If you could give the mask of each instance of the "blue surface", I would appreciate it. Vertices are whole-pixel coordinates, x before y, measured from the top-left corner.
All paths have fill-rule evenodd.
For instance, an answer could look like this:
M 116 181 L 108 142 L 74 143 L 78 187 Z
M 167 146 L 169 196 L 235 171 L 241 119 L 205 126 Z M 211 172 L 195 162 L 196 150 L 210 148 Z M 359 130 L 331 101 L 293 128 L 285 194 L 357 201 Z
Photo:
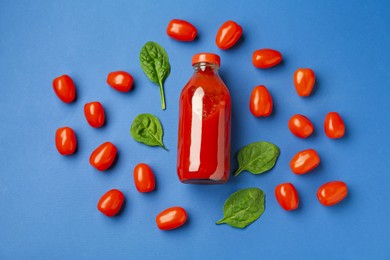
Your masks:
M 389 147 L 390 41 L 390 6 L 388 1 L 349 1 L 343 4 L 338 1 L 189 1 L 66 1 L 2 1 L 0 9 L 0 259 L 282 259 L 390 259 L 389 192 L 390 173 Z M 221 76 L 231 91 L 233 104 L 232 155 L 241 147 L 253 141 L 264 140 L 273 142 L 281 148 L 281 155 L 273 171 L 259 176 L 244 173 L 221 186 L 192 186 L 179 183 L 175 171 L 179 93 L 193 72 L 190 63 L 193 54 L 202 51 L 214 52 L 222 56 Z M 266 210 L 260 219 L 244 230 L 213 224 L 221 217 L 224 200 L 237 189 L 252 186 L 262 188 L 267 193 Z M 159 42 L 169 54 L 172 70 L 165 84 L 167 111 L 160 110 L 159 89 L 147 79 L 139 65 L 138 56 L 141 48 L 148 39 Z M 134 141 L 129 134 L 130 124 L 136 115 L 143 112 L 153 113 L 161 119 L 165 132 L 164 141 L 170 152 L 145 146 Z M 252 88 L 260 84 L 267 85 L 274 99 L 274 114 L 268 118 L 254 118 L 248 110 L 248 101 Z M 98 172 L 88 164 L 90 152 L 105 140 L 118 145 L 119 157 L 117 164 L 108 172 Z M 162 232 L 154 225 L 157 212 L 174 205 L 184 206 L 190 215 L 188 225 L 171 232 Z M 336 179 L 348 183 L 350 194 L 341 204 L 329 208 L 323 207 L 316 199 L 316 189 L 324 183 Z M 216 31 L 223 22 L 230 19 L 237 21 L 244 29 L 244 36 L 237 46 L 227 51 L 220 51 L 214 44 Z M 101 195 L 112 187 L 122 189 L 126 197 L 126 205 L 121 215 L 109 219 L 96 210 L 96 204 Z M 294 175 L 289 168 L 289 161 L 295 153 L 306 148 L 315 148 L 321 156 L 321 167 L 304 176 Z M 191 43 L 176 42 L 165 35 L 165 28 L 171 18 L 187 19 L 199 29 L 199 39 Z M 132 169 L 139 162 L 147 162 L 155 171 L 158 189 L 150 195 L 136 192 L 132 178 Z M 300 208 L 294 212 L 283 211 L 277 203 L 272 191 L 276 185 L 287 181 L 296 184 L 301 200 Z M 80 147 L 75 155 L 67 157 L 60 156 L 54 146 L 54 134 L 57 128 L 67 125 L 75 129 Z M 299 67 L 310 67 L 316 72 L 317 80 L 315 91 L 311 97 L 301 98 L 296 95 L 292 80 L 293 72 Z M 63 74 L 70 74 L 77 86 L 78 101 L 69 105 L 60 102 L 52 90 L 52 79 Z M 265 70 L 255 69 L 251 63 L 252 51 L 265 47 L 277 49 L 283 53 L 284 62 L 276 68 Z M 348 134 L 341 140 L 328 140 L 322 129 L 324 117 L 328 111 L 338 111 L 345 120 Z M 295 112 L 307 115 L 315 124 L 315 135 L 305 140 L 296 138 L 288 130 L 287 121 Z M 107 73 L 115 70 L 127 70 L 135 77 L 135 90 L 125 94 L 114 91 L 105 84 Z M 101 129 L 91 129 L 83 115 L 84 103 L 99 100 L 106 109 L 107 125 Z

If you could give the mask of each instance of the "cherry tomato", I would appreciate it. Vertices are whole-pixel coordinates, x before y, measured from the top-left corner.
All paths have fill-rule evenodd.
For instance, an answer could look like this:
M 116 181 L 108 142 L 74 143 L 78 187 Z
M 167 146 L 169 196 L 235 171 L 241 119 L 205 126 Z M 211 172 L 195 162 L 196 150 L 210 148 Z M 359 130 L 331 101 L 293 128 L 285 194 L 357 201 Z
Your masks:
M 279 64 L 282 60 L 282 54 L 278 51 L 271 49 L 261 49 L 254 51 L 254 52 L 252 56 L 252 62 L 255 67 L 265 69 L 273 67 Z
M 325 206 L 330 206 L 334 205 L 338 203 L 346 197 L 348 192 L 348 189 L 345 183 L 341 181 L 333 181 L 325 184 L 320 187 L 317 192 L 317 197 L 320 203 Z
M 131 90 L 133 85 L 133 79 L 132 75 L 124 71 L 116 71 L 108 74 L 107 79 L 107 84 L 118 91 L 123 92 L 127 92 Z
M 269 116 L 272 112 L 273 104 L 272 98 L 266 87 L 262 85 L 261 85 L 254 88 L 251 94 L 250 101 L 250 110 L 253 115 L 257 117 L 261 117 L 259 116 L 265 117 Z
M 302 115 L 298 114 L 292 116 L 288 122 L 288 126 L 291 132 L 295 135 L 301 138 L 305 138 L 309 136 L 313 133 L 314 129 L 314 127 L 311 121 L 306 117 Z
M 108 169 L 112 164 L 114 161 L 116 157 L 117 151 L 117 149 L 114 144 L 113 144 L 109 142 L 105 142 L 95 149 L 92 153 L 89 160 L 90 164 L 98 170 L 100 171 L 104 171 Z
M 299 205 L 299 199 L 297 191 L 292 183 L 284 183 L 276 186 L 275 191 L 275 195 L 278 202 L 282 208 L 288 211 L 297 209 Z
M 181 226 L 186 222 L 187 218 L 187 214 L 185 210 L 181 207 L 179 207 L 175 206 L 167 209 L 158 214 L 156 218 L 156 222 L 159 229 L 164 230 L 168 230 L 175 229 Z
M 84 105 L 84 113 L 87 120 L 90 125 L 95 128 L 99 128 L 99 127 L 103 126 L 103 125 L 105 121 L 105 114 L 103 106 L 98 102 L 91 102 Z
M 315 76 L 314 71 L 308 68 L 299 68 L 294 74 L 294 84 L 297 92 L 299 96 L 309 96 L 311 93 L 315 83 Z
M 76 149 L 77 145 L 77 141 L 76 136 L 73 130 L 69 127 L 63 127 L 57 129 L 55 137 L 56 145 L 56 147 L 58 151 L 61 155 L 70 155 L 74 153 Z
M 123 194 L 120 190 L 114 189 L 112 189 L 105 193 L 100 199 L 97 205 L 98 210 L 104 214 L 109 217 L 115 216 L 120 210 L 123 204 L 124 200 L 125 199 Z
M 141 163 L 139 165 L 138 163 L 134 169 L 134 182 L 138 191 L 141 192 L 150 192 L 154 190 L 155 188 L 155 178 L 152 170 L 147 164 Z
M 184 20 L 176 19 L 172 19 L 169 23 L 166 30 L 167 35 L 176 40 L 181 41 L 193 41 L 196 37 L 197 33 L 197 29 L 190 23 Z
M 53 80 L 53 88 L 56 94 L 63 102 L 68 103 L 73 102 L 76 96 L 76 91 L 74 83 L 72 79 L 67 75 L 63 75 L 58 77 Z
M 242 28 L 240 25 L 233 21 L 230 20 L 222 24 L 217 33 L 216 38 L 216 44 L 220 49 L 225 50 L 226 50 L 232 47 L 240 38 L 242 34 Z
M 339 138 L 343 137 L 345 132 L 345 126 L 343 121 L 340 115 L 336 112 L 329 112 L 326 116 L 324 123 L 324 129 L 327 136 L 332 139 Z
M 314 149 L 308 149 L 300 152 L 295 155 L 290 162 L 290 167 L 292 171 L 296 174 L 304 174 L 310 171 L 319 165 L 320 161 L 320 157 Z

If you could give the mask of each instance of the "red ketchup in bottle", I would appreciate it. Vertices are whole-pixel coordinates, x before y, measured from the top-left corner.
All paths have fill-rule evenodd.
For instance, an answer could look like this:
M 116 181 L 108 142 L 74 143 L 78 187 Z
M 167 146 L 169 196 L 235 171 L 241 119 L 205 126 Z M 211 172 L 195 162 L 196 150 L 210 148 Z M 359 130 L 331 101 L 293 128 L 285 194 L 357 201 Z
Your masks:
M 182 91 L 180 98 L 178 139 L 178 148 L 177 171 L 180 181 L 184 183 L 205 184 L 213 184 L 224 183 L 229 179 L 230 165 L 230 135 L 231 113 L 231 100 L 229 90 L 219 76 L 218 71 L 220 64 L 220 56 L 210 53 L 200 53 L 193 56 L 192 60 L 192 64 L 195 71 L 192 77 Z

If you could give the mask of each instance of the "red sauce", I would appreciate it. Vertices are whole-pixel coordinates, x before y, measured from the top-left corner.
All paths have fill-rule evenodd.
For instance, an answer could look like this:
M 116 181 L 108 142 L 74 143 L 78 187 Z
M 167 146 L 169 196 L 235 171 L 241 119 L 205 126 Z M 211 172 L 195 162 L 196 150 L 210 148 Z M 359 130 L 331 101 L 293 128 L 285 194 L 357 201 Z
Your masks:
M 182 91 L 180 99 L 177 172 L 180 180 L 185 183 L 199 183 L 203 184 L 224 183 L 228 180 L 230 169 L 230 131 L 231 103 L 229 91 L 219 76 L 217 71 L 219 67 L 214 64 L 206 63 L 199 63 L 194 66 L 196 72 L 187 84 Z

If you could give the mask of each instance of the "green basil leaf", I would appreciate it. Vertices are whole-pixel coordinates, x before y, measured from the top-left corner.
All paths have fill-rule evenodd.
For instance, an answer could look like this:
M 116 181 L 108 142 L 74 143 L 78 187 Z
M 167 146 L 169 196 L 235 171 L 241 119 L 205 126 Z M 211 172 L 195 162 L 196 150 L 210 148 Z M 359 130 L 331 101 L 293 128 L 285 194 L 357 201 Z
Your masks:
M 133 138 L 137 141 L 145 144 L 149 146 L 159 146 L 167 150 L 164 144 L 162 139 L 163 135 L 163 131 L 162 126 L 159 119 L 155 116 L 151 114 L 139 114 L 134 120 L 131 126 L 130 132 Z
M 260 174 L 265 172 L 273 168 L 280 153 L 279 148 L 275 145 L 269 142 L 254 142 L 244 147 L 238 152 L 237 159 L 239 164 L 239 168 L 237 170 L 234 174 L 235 177 L 243 171 L 246 170 L 254 174 Z
M 159 45 L 158 43 L 154 42 L 147 42 L 141 50 L 139 58 L 142 69 L 147 77 L 153 82 L 159 86 L 161 99 L 162 108 L 164 111 L 166 107 L 165 102 L 163 83 L 170 73 L 170 65 L 168 56 L 164 48 Z
M 225 202 L 223 210 L 224 212 L 224 217 L 215 224 L 227 224 L 233 227 L 240 228 L 244 228 L 258 219 L 263 213 L 265 209 L 265 193 L 261 190 L 257 188 L 247 188 L 238 191 L 232 194 Z

